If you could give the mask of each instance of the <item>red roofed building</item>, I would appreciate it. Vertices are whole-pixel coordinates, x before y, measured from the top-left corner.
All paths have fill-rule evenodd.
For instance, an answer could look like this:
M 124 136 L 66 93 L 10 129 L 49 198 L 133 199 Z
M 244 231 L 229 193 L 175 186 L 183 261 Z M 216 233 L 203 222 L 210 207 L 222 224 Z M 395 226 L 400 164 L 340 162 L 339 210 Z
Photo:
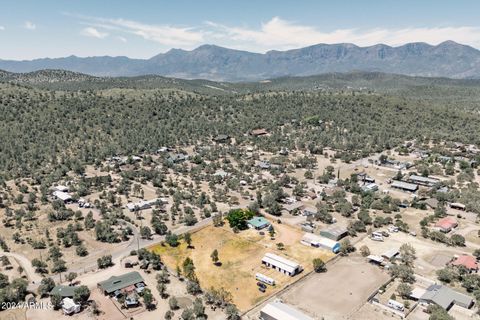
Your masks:
M 435 225 L 436 229 L 437 228 L 441 231 L 446 233 L 451 231 L 454 228 L 458 226 L 458 223 L 456 219 L 452 217 L 447 217 L 440 219 Z
M 457 266 L 463 266 L 470 271 L 474 271 L 477 272 L 478 270 L 478 264 L 476 260 L 473 256 L 465 255 L 461 255 L 453 260 L 450 265 Z

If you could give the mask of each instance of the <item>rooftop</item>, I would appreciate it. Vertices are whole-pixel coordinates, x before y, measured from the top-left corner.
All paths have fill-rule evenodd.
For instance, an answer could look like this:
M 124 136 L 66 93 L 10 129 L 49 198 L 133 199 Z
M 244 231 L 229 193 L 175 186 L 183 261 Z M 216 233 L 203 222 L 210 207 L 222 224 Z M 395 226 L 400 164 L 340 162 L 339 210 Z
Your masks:
M 270 222 L 263 217 L 255 217 L 247 221 L 247 223 L 255 227 L 256 228 L 260 228 L 270 224 Z
M 269 303 L 262 308 L 261 312 L 266 314 L 275 319 L 288 320 L 312 320 L 314 319 L 306 315 L 294 308 L 290 306 L 279 301 L 275 301 Z
M 98 285 L 102 290 L 108 293 L 111 293 L 137 283 L 144 282 L 144 280 L 141 276 L 137 271 L 133 271 L 119 276 L 113 276 L 106 280 L 99 282 Z
M 277 266 L 284 270 L 285 270 L 291 273 L 294 273 L 296 269 L 297 269 L 301 266 L 299 264 L 293 261 L 289 260 L 285 258 L 272 253 L 266 253 L 262 260 L 263 261 L 269 263 L 269 264 Z
M 462 255 L 458 257 L 451 263 L 451 264 L 455 266 L 463 266 L 470 270 L 474 270 L 478 269 L 478 265 L 476 260 L 475 257 L 468 255 Z
M 470 305 L 472 302 L 472 298 L 469 296 L 460 293 L 453 290 L 448 287 L 441 285 L 431 285 L 426 291 L 421 298 L 423 300 L 427 300 L 433 302 L 438 305 L 447 310 L 452 306 L 450 305 L 457 303 L 463 305 Z
M 51 290 L 49 294 L 52 295 L 57 294 L 61 296 L 62 297 L 73 297 L 75 289 L 78 287 L 74 286 L 71 286 L 57 285 Z
M 416 184 L 409 183 L 402 181 L 394 180 L 391 185 L 391 186 L 395 188 L 399 188 L 412 191 L 416 191 L 418 189 L 418 185 Z
M 452 217 L 445 217 L 439 220 L 438 220 L 434 227 L 436 227 L 444 229 L 450 229 L 458 225 L 458 223 L 456 219 Z

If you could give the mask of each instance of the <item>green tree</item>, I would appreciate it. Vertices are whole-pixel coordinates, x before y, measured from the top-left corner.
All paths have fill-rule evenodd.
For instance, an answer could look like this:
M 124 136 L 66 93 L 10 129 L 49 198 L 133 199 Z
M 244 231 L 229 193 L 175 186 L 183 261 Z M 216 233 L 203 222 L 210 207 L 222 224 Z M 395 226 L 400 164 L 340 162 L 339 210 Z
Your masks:
M 312 262 L 313 263 L 313 267 L 314 271 L 318 273 L 322 272 L 326 272 L 327 271 L 325 263 L 321 258 L 314 258 Z
M 216 249 L 214 249 L 210 256 L 214 265 L 218 265 L 219 261 L 219 257 L 218 250 Z
M 77 287 L 74 291 L 74 293 L 73 300 L 78 303 L 83 304 L 85 304 L 88 300 L 90 296 L 90 291 L 88 287 L 84 285 Z

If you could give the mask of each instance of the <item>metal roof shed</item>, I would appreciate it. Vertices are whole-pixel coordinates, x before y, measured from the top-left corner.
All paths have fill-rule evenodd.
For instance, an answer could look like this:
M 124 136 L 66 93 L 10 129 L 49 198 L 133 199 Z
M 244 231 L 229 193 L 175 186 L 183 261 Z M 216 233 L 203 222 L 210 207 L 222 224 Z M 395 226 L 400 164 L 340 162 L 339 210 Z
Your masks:
M 141 276 L 137 271 L 133 271 L 119 276 L 113 276 L 106 280 L 100 282 L 96 285 L 106 293 L 109 294 L 135 284 L 144 282 L 144 280 Z
M 315 320 L 296 309 L 288 305 L 278 301 L 273 302 L 269 303 L 262 308 L 260 312 L 260 319 L 265 320 Z

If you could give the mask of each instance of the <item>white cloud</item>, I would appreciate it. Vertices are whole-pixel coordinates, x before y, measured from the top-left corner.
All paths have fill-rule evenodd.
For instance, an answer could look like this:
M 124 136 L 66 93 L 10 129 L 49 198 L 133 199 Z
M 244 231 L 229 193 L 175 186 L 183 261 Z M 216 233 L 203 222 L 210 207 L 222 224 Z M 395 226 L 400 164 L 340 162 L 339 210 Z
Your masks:
M 4 31 L 5 29 L 5 27 L 1 25 L 0 26 L 0 31 Z
M 367 46 L 381 43 L 396 46 L 411 42 L 426 42 L 434 45 L 444 41 L 450 40 L 480 48 L 480 27 L 470 26 L 448 27 L 420 27 L 363 29 L 353 28 L 342 28 L 326 31 L 316 27 L 274 17 L 268 21 L 261 24 L 257 27 L 231 26 L 209 21 L 197 26 L 176 26 L 165 24 L 150 24 L 121 18 L 115 19 L 74 15 L 70 15 L 81 20 L 81 23 L 89 27 L 83 30 L 99 28 L 111 32 L 120 42 L 126 40 L 121 34 L 133 35 L 158 44 L 164 49 L 176 48 L 191 49 L 206 43 L 210 43 L 231 48 L 259 52 L 265 52 L 269 50 L 285 50 L 303 47 L 321 43 L 353 43 L 360 46 Z
M 124 43 L 128 42 L 127 41 L 127 39 L 126 38 L 121 36 L 117 36 L 116 39 Z
M 89 37 L 93 37 L 98 39 L 102 39 L 108 36 L 109 34 L 105 32 L 102 32 L 92 27 L 86 27 L 88 28 L 84 28 L 81 32 L 82 35 Z
M 300 24 L 284 20 L 278 17 L 274 17 L 270 21 L 261 24 L 260 28 L 256 29 L 243 27 L 233 27 L 219 24 L 209 21 L 204 24 L 212 30 L 217 41 L 229 43 L 233 47 L 241 49 L 257 51 L 261 52 L 273 49 L 282 50 L 297 48 L 320 43 L 353 43 L 360 46 L 367 46 L 382 43 L 395 46 L 411 42 L 426 42 L 432 44 L 437 44 L 447 40 L 453 40 L 460 43 L 480 47 L 480 27 L 437 27 L 429 28 L 425 27 L 419 28 L 418 27 L 394 29 L 381 28 L 364 30 L 356 29 L 339 29 L 327 32 L 323 32 L 314 27 Z
M 36 30 L 36 25 L 30 21 L 25 21 L 24 26 L 25 29 L 30 30 Z
M 113 19 L 81 16 L 77 16 L 85 22 L 82 22 L 93 27 L 100 27 L 108 30 L 126 33 L 135 35 L 147 40 L 155 42 L 167 47 L 173 47 L 192 48 L 197 45 L 202 44 L 204 40 L 204 33 L 200 30 L 194 30 L 197 28 L 185 27 L 181 27 L 169 25 L 165 25 L 147 24 L 131 20 L 123 19 Z

